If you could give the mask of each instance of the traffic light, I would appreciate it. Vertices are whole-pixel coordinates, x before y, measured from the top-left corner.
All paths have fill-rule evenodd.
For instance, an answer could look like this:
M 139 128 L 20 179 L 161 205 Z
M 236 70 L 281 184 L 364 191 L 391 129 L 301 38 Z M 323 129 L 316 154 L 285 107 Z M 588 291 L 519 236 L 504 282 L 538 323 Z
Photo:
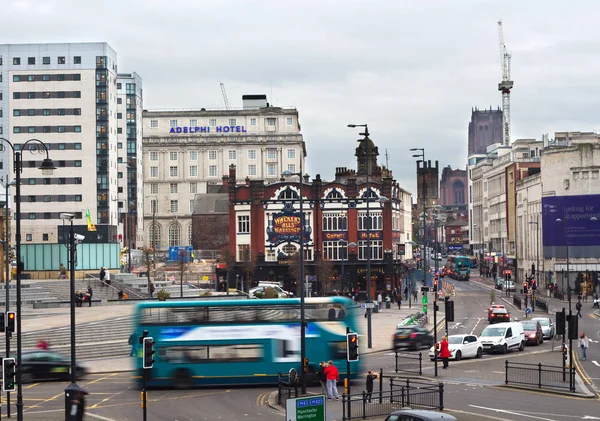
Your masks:
M 6 328 L 5 321 L 5 313 L 0 313 L 0 332 L 5 332 L 5 326 Z
M 528 287 L 528 283 L 527 282 L 523 282 L 523 287 L 522 292 L 523 294 L 527 294 Z
M 565 314 L 564 310 L 555 313 L 556 319 L 556 334 L 564 335 L 565 333 Z
M 448 299 L 446 299 L 445 304 L 445 317 L 448 322 L 454 322 L 454 302 Z
M 562 352 L 563 360 L 566 361 L 567 359 L 567 347 L 568 346 L 564 345 L 562 347 Z
M 309 360 L 308 358 L 304 358 L 303 365 L 303 372 L 306 373 L 308 372 L 308 368 Z
M 14 391 L 16 383 L 16 366 L 14 358 L 2 358 L 3 374 L 3 384 L 2 389 L 6 392 Z
M 532 282 L 532 288 L 533 290 L 537 290 L 537 285 L 535 279 L 532 279 L 531 284 Z
M 438 280 L 436 279 L 434 279 L 433 284 L 433 290 L 434 292 L 438 292 Z
M 152 368 L 154 362 L 153 355 L 155 352 L 153 348 L 155 343 L 152 337 L 144 337 L 143 340 L 143 368 L 146 369 Z
M 16 314 L 14 311 L 10 311 L 6 312 L 6 331 L 9 332 L 15 332 L 15 328 Z
M 347 336 L 347 361 L 358 361 L 359 359 L 358 337 L 358 333 L 349 333 L 345 336 Z
M 578 319 L 577 315 L 569 315 L 567 316 L 568 334 L 568 338 L 574 340 L 578 339 Z

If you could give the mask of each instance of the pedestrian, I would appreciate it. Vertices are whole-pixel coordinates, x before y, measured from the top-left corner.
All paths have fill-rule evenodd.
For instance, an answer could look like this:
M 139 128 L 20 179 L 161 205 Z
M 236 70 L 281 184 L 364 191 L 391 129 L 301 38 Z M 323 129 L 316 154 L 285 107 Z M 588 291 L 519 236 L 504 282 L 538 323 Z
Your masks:
M 365 397 L 368 401 L 370 404 L 372 401 L 372 395 L 374 383 L 374 380 L 377 379 L 378 375 L 372 372 L 374 371 L 370 370 L 369 370 L 367 375 L 366 378 L 366 393 Z
M 89 305 L 90 308 L 92 305 L 93 290 L 91 286 L 90 285 L 87 289 L 87 297 Z
M 101 283 L 101 287 L 104 286 L 105 282 L 106 271 L 105 271 L 104 267 L 101 267 L 99 274 L 100 281 Z
M 597 293 L 594 297 L 593 302 L 593 307 L 591 308 L 596 308 L 596 309 L 600 308 L 600 301 Z
M 448 360 L 451 355 L 448 344 L 448 341 L 447 336 L 443 336 L 440 345 L 440 351 L 439 355 L 443 362 L 443 369 L 449 368 L 448 367 Z
M 83 298 L 83 294 L 80 290 L 75 293 L 75 301 L 76 307 L 80 307 L 82 306 Z
M 44 339 L 38 339 L 36 346 L 37 349 L 46 350 L 48 350 L 49 346 L 48 342 Z
M 378 307 L 381 312 L 383 302 L 383 298 L 381 292 L 379 292 L 377 298 Z
M 67 270 L 63 263 L 60 263 L 59 274 L 58 279 L 66 279 Z
M 323 395 L 327 394 L 327 381 L 325 373 L 325 368 L 326 370 L 327 365 L 324 361 L 319 364 L 319 369 L 317 373 L 317 377 L 322 388 L 322 393 Z
M 327 391 L 328 399 L 331 400 L 334 396 L 336 400 L 339 400 L 339 396 L 337 387 L 337 383 L 339 380 L 339 373 L 338 369 L 334 365 L 333 361 L 329 360 L 325 369 L 325 373 L 327 385 Z
M 397 306 L 398 304 L 398 309 L 401 309 L 402 300 L 402 296 L 399 294 L 396 298 Z
M 130 356 L 131 357 L 135 357 L 137 352 L 136 351 L 136 338 L 137 340 L 136 334 L 134 331 L 130 336 L 128 340 L 128 344 L 131 345 Z
M 582 360 L 586 360 L 587 358 L 586 352 L 588 347 L 589 347 L 589 342 L 587 337 L 586 337 L 584 332 L 581 332 L 579 342 L 580 347 L 582 351 Z
M 111 284 L 110 276 L 110 272 L 108 268 L 106 268 L 105 271 L 105 281 L 106 285 L 110 286 Z
M 408 299 L 409 289 L 408 291 L 408 286 L 405 286 L 404 291 L 404 295 L 405 299 Z
M 153 295 L 155 291 L 155 287 L 153 283 L 154 282 L 150 282 L 150 288 L 149 286 L 150 292 L 150 298 L 153 298 Z
M 580 297 L 578 301 L 576 304 L 577 316 L 582 317 L 581 310 L 582 306 L 581 299 Z

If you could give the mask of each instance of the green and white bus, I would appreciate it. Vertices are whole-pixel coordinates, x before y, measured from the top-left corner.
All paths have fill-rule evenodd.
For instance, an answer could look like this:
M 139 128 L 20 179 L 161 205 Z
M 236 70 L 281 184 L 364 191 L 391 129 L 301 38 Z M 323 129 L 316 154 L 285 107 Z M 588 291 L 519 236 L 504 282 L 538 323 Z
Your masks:
M 295 298 L 281 299 L 206 300 L 186 301 L 150 301 L 137 304 L 134 322 L 135 335 L 140 337 L 145 329 L 155 342 L 154 366 L 147 375 L 147 387 L 179 387 L 262 384 L 276 384 L 279 372 L 287 374 L 292 367 L 301 373 L 300 348 L 300 298 Z M 306 342 L 306 356 L 309 361 L 309 379 L 321 361 L 333 360 L 340 372 L 341 378 L 346 377 L 346 328 L 359 333 L 357 319 L 359 310 L 355 303 L 347 297 L 305 298 Z M 138 349 L 136 361 L 137 378 L 141 385 L 142 371 L 142 350 L 140 345 L 136 345 Z M 351 362 L 351 377 L 356 378 L 359 371 L 359 362 Z

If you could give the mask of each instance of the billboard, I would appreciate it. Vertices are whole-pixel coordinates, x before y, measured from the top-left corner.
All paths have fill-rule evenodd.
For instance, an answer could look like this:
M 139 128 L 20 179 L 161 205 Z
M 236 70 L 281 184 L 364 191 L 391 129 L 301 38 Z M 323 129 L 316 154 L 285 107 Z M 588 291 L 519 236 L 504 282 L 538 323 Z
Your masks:
M 567 251 L 570 258 L 591 258 L 600 256 L 600 195 L 575 195 L 571 196 L 542 197 L 542 216 L 543 250 L 544 258 L 567 258 Z

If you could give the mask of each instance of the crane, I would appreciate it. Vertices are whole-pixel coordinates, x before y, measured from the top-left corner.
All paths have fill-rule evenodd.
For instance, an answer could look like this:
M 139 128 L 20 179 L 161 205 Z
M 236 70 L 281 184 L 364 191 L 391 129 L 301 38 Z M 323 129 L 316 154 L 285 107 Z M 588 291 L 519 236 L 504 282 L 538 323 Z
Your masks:
M 507 52 L 504 42 L 503 27 L 501 19 L 498 23 L 498 30 L 502 76 L 502 80 L 498 85 L 498 90 L 502 92 L 502 102 L 503 140 L 504 145 L 510 145 L 510 92 L 513 87 L 513 82 L 510 78 L 511 54 Z
M 226 92 L 224 83 L 220 81 L 220 85 L 224 102 L 225 106 L 225 107 L 228 111 L 230 108 Z

